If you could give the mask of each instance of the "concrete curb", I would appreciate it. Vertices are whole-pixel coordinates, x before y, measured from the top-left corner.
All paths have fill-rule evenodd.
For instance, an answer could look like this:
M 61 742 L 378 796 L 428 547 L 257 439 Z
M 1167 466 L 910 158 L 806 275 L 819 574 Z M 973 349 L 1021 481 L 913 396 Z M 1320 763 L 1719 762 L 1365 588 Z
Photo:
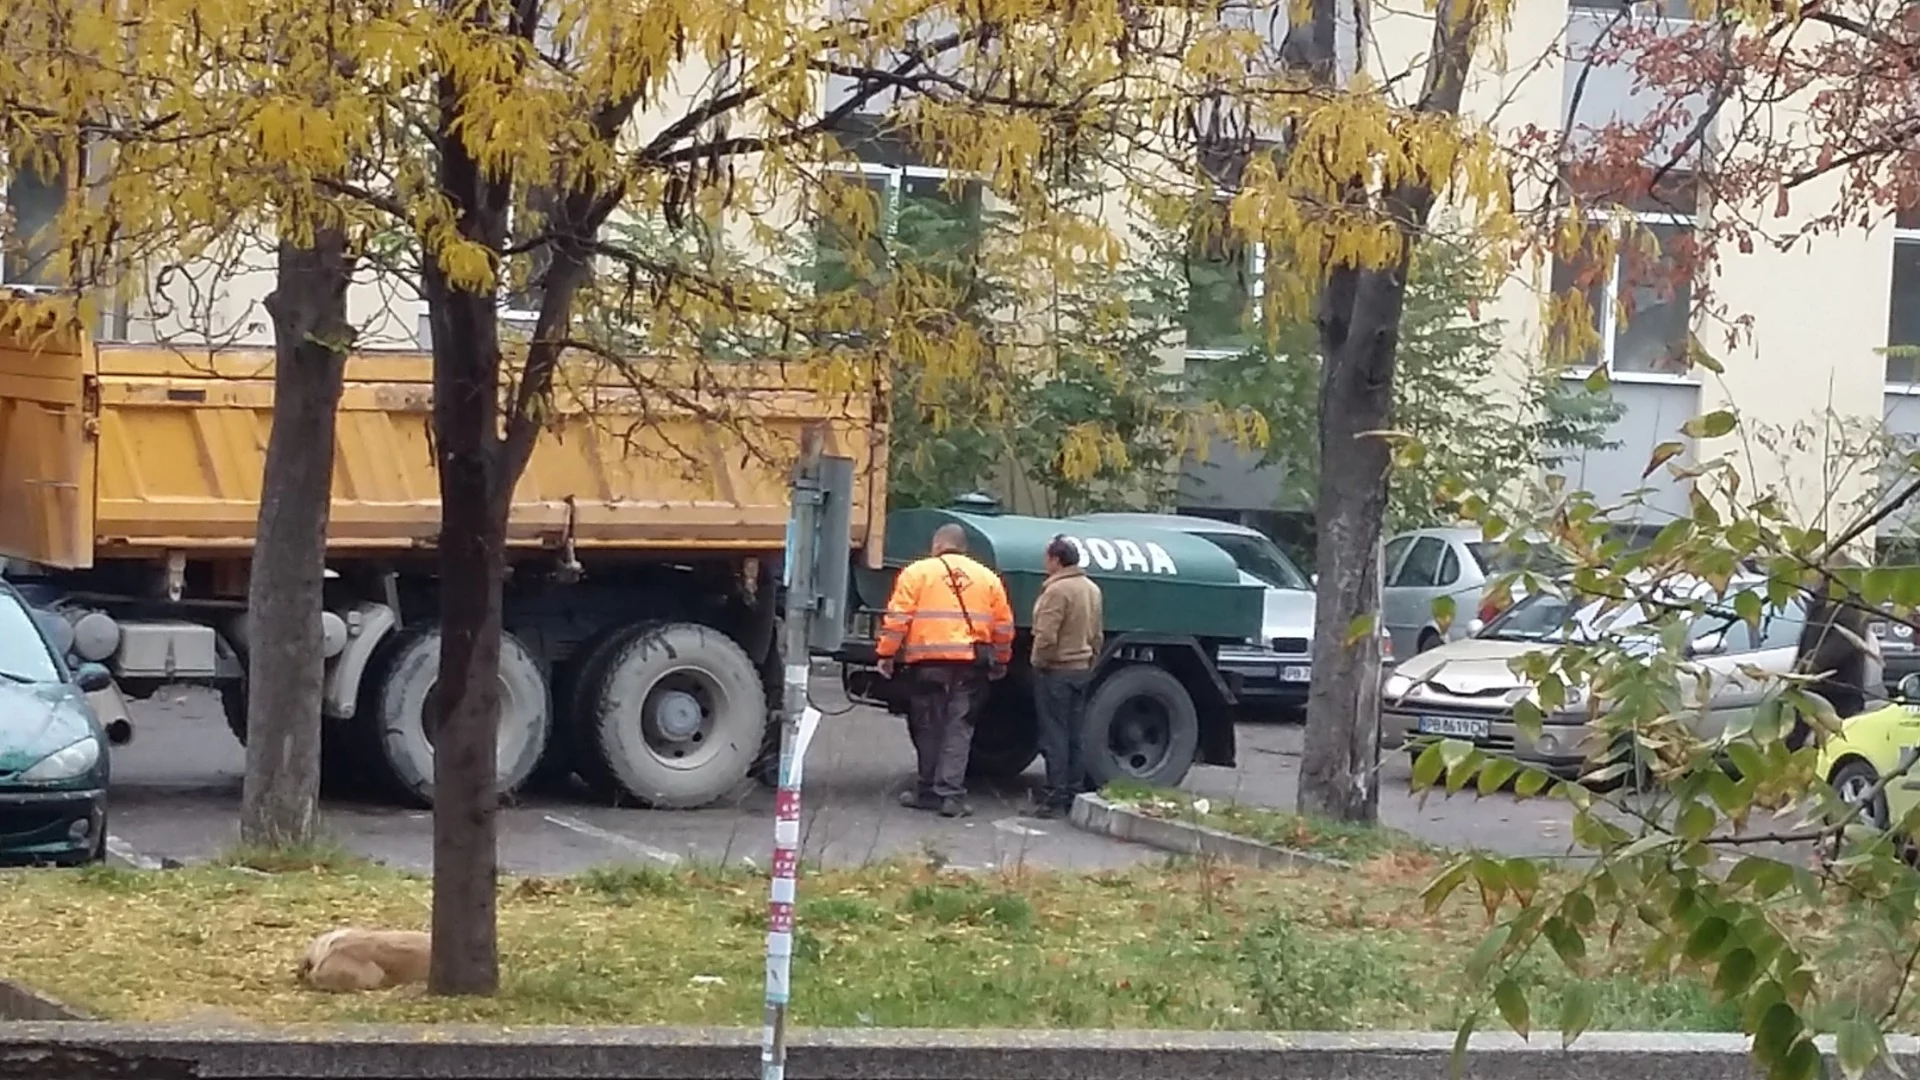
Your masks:
M 1195 823 L 1153 816 L 1105 799 L 1096 794 L 1079 794 L 1069 814 L 1070 823 L 1086 831 L 1183 855 L 1204 856 L 1262 869 L 1289 869 L 1308 867 L 1343 870 L 1351 868 L 1351 864 L 1341 859 L 1276 846 Z
M 13 981 L 0 978 L 0 1027 L 11 1021 L 89 1021 L 92 1017 L 59 1001 Z
M 760 1032 L 752 1029 L 533 1028 L 329 1026 L 253 1029 L 216 1026 L 0 1022 L 0 1076 L 12 1080 L 104 1077 L 125 1080 L 732 1080 L 757 1074 Z M 936 1031 L 868 1029 L 797 1031 L 792 1038 L 787 1075 L 797 1080 L 1184 1080 L 1270 1080 L 1443 1080 L 1450 1075 L 1453 1033 L 1262 1034 L 1258 1033 Z M 1475 1036 L 1461 1074 L 1467 1080 L 1639 1080 L 1653 1075 L 1698 1080 L 1756 1080 L 1746 1038 L 1734 1035 L 1596 1033 L 1563 1050 L 1558 1037 L 1545 1033 L 1533 1044 L 1507 1034 Z M 1920 1039 L 1894 1037 L 1887 1047 L 1906 1069 L 1920 1063 Z

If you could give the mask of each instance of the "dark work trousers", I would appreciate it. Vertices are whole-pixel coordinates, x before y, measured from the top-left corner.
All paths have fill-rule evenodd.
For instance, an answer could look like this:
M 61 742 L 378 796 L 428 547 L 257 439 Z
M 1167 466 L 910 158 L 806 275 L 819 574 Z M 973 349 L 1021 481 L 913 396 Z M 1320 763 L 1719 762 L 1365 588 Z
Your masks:
M 910 736 L 916 749 L 919 793 L 943 799 L 963 797 L 971 743 L 974 731 L 973 712 L 984 694 L 987 681 L 985 671 L 971 664 L 927 662 L 909 666 L 912 685 L 908 714 Z
M 1039 748 L 1045 762 L 1044 804 L 1066 809 L 1083 788 L 1087 780 L 1082 742 L 1082 730 L 1091 675 L 1089 670 L 1034 671 L 1035 700 Z

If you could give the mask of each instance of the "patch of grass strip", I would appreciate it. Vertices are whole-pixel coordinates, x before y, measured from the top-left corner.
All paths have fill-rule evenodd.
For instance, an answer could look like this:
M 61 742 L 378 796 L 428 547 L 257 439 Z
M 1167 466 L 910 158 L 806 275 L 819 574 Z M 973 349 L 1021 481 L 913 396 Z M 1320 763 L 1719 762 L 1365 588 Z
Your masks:
M 1440 862 L 1420 852 L 1395 851 L 1348 870 L 1261 873 L 1183 862 L 1122 872 L 965 875 L 905 862 L 805 875 L 800 883 L 794 982 L 795 1022 L 811 1026 L 1343 1029 L 1445 1027 L 1465 1008 L 1461 971 L 1485 929 L 1484 914 L 1464 897 L 1429 915 L 1417 896 Z M 504 986 L 495 999 L 433 998 L 412 988 L 362 995 L 324 995 L 295 985 L 294 966 L 312 936 L 334 927 L 426 928 L 430 912 L 427 880 L 350 860 L 321 864 L 282 872 L 227 864 L 149 873 L 114 869 L 0 872 L 0 973 L 105 1017 L 150 1020 L 216 1015 L 267 1022 L 324 1021 L 737 1025 L 757 1023 L 763 994 L 765 879 L 714 869 L 610 867 L 570 879 L 522 878 L 503 880 L 499 908 Z M 1622 976 L 1610 988 L 1606 1016 L 1648 1027 L 1690 997 Z M 1543 1003 L 1571 978 L 1548 962 L 1535 976 Z

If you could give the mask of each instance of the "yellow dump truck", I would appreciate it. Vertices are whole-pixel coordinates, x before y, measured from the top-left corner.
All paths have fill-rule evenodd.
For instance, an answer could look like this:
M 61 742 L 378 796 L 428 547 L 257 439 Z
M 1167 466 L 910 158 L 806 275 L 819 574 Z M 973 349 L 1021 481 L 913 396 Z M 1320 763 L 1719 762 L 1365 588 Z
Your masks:
M 805 427 L 821 427 L 827 453 L 854 459 L 853 544 L 877 550 L 885 510 L 884 439 L 868 396 L 792 387 L 771 366 L 731 365 L 643 399 L 624 386 L 576 385 L 564 393 L 513 498 L 505 607 L 500 784 L 510 792 L 540 769 L 574 773 L 648 805 L 691 807 L 720 798 L 765 759 L 771 690 L 780 684 L 774 617 L 789 506 L 786 462 Z M 94 343 L 80 328 L 50 321 L 0 337 L 0 548 L 9 576 L 43 611 L 73 657 L 107 664 L 124 696 L 138 700 L 169 684 L 200 684 L 220 692 L 236 735 L 244 738 L 247 583 L 273 395 L 271 352 Z M 436 679 L 438 486 L 430 435 L 431 357 L 419 352 L 366 352 L 350 357 L 337 429 L 326 591 L 326 767 L 374 773 L 406 797 L 429 800 L 433 752 L 423 721 Z

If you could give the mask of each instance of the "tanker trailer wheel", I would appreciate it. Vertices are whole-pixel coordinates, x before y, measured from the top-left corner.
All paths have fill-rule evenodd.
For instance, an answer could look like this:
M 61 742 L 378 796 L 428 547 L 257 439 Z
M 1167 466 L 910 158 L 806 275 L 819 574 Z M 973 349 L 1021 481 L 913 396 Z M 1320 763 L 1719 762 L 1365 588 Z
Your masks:
M 423 806 L 431 806 L 434 763 L 434 738 L 425 721 L 431 707 L 437 707 L 441 636 L 437 630 L 408 634 L 385 650 L 367 685 L 369 700 L 364 703 L 358 720 L 370 726 L 374 752 L 400 794 Z M 511 634 L 502 632 L 500 662 L 500 716 L 496 760 L 496 785 L 502 797 L 514 793 L 527 781 L 544 750 L 551 732 L 548 682 L 530 651 Z
M 721 631 L 695 623 L 654 623 L 615 639 L 593 660 L 577 730 L 588 752 L 585 771 L 642 805 L 670 809 L 696 808 L 721 799 L 747 778 L 761 752 L 768 718 L 762 675 L 745 651 Z
M 1097 787 L 1121 780 L 1157 787 L 1175 787 L 1184 779 L 1195 757 L 1199 740 L 1199 716 L 1191 697 L 1177 678 L 1161 668 L 1137 664 L 1124 667 L 1093 685 L 1081 731 L 1088 776 Z
M 968 776 L 989 781 L 1010 782 L 1017 779 L 1038 757 L 1038 730 L 1030 679 L 1010 675 L 992 684 L 974 714 L 975 725 L 968 763 Z

